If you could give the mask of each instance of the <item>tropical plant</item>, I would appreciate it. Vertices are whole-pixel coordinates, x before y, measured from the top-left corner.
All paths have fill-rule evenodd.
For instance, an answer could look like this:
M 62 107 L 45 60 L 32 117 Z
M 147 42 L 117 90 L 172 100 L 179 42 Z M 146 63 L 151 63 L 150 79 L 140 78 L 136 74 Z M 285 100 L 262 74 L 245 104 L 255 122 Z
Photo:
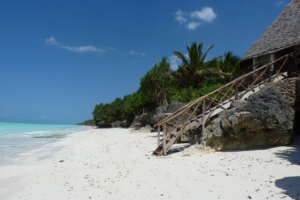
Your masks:
M 195 88 L 201 87 L 201 84 L 206 80 L 213 77 L 216 78 L 222 82 L 225 82 L 232 79 L 232 78 L 237 76 L 239 71 L 239 58 L 230 51 L 224 54 L 224 56 L 219 56 L 212 59 L 206 62 L 207 53 L 214 47 L 210 45 L 207 50 L 203 53 L 203 43 L 197 44 L 195 41 L 191 46 L 187 46 L 187 50 L 188 52 L 187 56 L 175 50 L 174 53 L 182 62 L 182 64 L 174 74 L 174 77 L 176 77 L 178 85 L 183 88 L 192 86 Z
M 92 119 L 90 119 L 83 122 L 77 124 L 79 125 L 90 126 L 94 126 L 95 125 L 95 121 Z
M 141 114 L 144 110 L 146 108 L 151 107 L 153 103 L 151 101 L 147 95 L 140 90 L 138 90 L 138 91 L 130 95 L 124 96 L 123 101 L 123 105 L 121 109 L 122 117 L 124 119 L 125 119 L 130 122 L 131 121 L 133 120 L 134 116 Z
M 221 59 L 219 64 L 222 71 L 226 73 L 230 73 L 232 76 L 233 77 L 237 77 L 239 75 L 240 65 L 240 59 L 239 57 L 234 55 L 232 51 L 227 51 L 229 52 L 224 53 L 223 58 Z
M 159 63 L 155 64 L 155 66 L 142 77 L 140 84 L 140 90 L 151 98 L 149 99 L 157 105 L 155 106 L 159 106 L 163 104 L 168 104 L 168 98 L 172 80 L 171 75 L 170 65 L 168 62 L 166 57 L 163 57 L 161 61 Z
M 205 63 L 206 57 L 208 53 L 213 47 L 214 46 L 209 46 L 207 50 L 203 53 L 203 43 L 197 44 L 195 41 L 191 46 L 187 46 L 187 52 L 188 52 L 187 56 L 182 53 L 178 51 L 174 51 L 174 55 L 178 57 L 182 62 L 182 65 L 179 66 L 177 72 L 174 73 L 175 78 L 176 76 L 177 82 L 182 87 L 187 87 L 189 86 L 198 87 L 199 83 L 203 81 L 199 75 L 204 69 L 205 67 Z
M 93 113 L 93 118 L 96 124 L 100 124 L 98 123 L 103 122 L 108 123 L 108 122 L 110 118 L 108 114 L 109 106 L 109 104 L 105 104 L 101 103 L 97 105 L 96 105 L 94 110 Z
M 226 80 L 230 80 L 232 78 L 232 74 L 228 72 L 224 72 L 221 67 L 220 63 L 222 62 L 222 56 L 220 56 L 213 58 L 214 59 L 208 61 L 204 64 L 204 68 L 196 72 L 196 73 L 198 77 L 202 77 L 206 80 L 209 79 L 214 78 L 222 82 L 226 82 Z
M 214 46 L 210 46 L 203 52 L 203 44 L 194 42 L 192 45 L 186 47 L 187 49 L 187 55 L 176 51 L 173 53 L 181 60 L 181 64 L 176 71 L 172 72 L 166 57 L 163 57 L 160 62 L 159 62 L 141 78 L 139 89 L 135 92 L 122 98 L 116 98 L 113 102 L 106 104 L 101 103 L 95 106 L 93 113 L 93 119 L 85 123 L 94 123 L 99 126 L 110 126 L 111 123 L 117 120 L 122 120 L 126 119 L 128 123 L 131 123 L 136 115 L 139 115 L 144 112 L 150 111 L 163 104 L 167 104 L 171 101 L 189 102 L 210 92 L 218 88 L 239 75 L 239 58 L 229 51 L 220 56 L 219 56 L 207 61 L 207 55 Z M 220 99 L 220 94 L 214 97 L 216 100 Z
M 209 79 L 199 88 L 195 88 L 191 86 L 186 88 L 176 89 L 175 88 L 171 97 L 170 96 L 171 101 L 176 101 L 188 103 L 193 100 L 195 100 L 195 99 L 205 95 L 223 86 L 223 84 L 217 82 L 212 80 L 213 79 Z

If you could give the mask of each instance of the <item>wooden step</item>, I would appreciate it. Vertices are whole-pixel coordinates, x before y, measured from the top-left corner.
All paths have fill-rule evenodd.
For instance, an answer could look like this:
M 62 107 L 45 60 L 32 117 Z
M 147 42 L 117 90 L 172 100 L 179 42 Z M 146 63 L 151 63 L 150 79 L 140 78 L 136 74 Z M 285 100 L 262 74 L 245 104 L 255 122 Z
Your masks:
M 163 144 L 160 144 L 155 150 L 153 153 L 155 155 L 159 156 L 163 155 Z
M 159 156 L 163 155 L 163 143 L 161 143 L 155 150 L 153 153 L 155 155 Z M 166 144 L 168 145 L 169 143 L 174 137 L 171 138 L 166 140 Z

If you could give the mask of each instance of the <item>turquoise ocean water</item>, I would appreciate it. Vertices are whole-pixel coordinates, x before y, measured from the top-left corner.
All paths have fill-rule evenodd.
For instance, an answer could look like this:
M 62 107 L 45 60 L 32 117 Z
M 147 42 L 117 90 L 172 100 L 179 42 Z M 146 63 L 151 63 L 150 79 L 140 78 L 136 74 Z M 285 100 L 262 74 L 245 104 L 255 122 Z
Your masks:
M 6 163 L 13 158 L 17 156 L 23 152 L 38 148 L 45 144 L 59 140 L 58 138 L 44 138 L 41 136 L 50 136 L 55 135 L 62 136 L 76 132 L 81 131 L 88 129 L 88 127 L 75 125 L 63 125 L 41 124 L 14 123 L 0 122 L 0 164 Z

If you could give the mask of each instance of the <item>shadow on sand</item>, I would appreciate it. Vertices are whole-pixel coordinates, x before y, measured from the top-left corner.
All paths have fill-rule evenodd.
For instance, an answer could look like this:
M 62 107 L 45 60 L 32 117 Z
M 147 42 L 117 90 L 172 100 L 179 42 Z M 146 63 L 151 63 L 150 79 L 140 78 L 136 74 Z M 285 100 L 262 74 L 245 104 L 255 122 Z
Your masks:
M 191 145 L 188 143 L 180 143 L 176 145 L 175 145 L 168 151 L 168 155 L 169 155 L 180 152 L 184 151 L 185 149 L 190 147 Z
M 293 199 L 298 200 L 300 200 L 300 176 L 297 176 L 293 177 L 287 177 L 280 179 L 276 180 L 275 183 L 276 187 L 280 188 L 284 190 L 284 194 L 285 194 Z
M 300 176 L 295 176 L 291 177 L 287 177 L 280 179 L 276 180 L 275 183 L 276 187 L 283 189 L 285 194 L 292 198 L 293 199 L 300 200 Z M 293 145 L 292 144 L 292 149 L 282 151 L 275 153 L 275 155 L 283 159 L 285 159 L 289 161 L 292 165 L 300 165 L 300 136 L 297 136 Z

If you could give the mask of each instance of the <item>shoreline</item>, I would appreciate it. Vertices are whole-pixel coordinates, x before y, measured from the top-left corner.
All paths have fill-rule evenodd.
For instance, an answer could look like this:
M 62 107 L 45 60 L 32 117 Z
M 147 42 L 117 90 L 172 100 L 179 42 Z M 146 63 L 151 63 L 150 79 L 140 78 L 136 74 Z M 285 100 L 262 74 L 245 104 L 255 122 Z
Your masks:
M 92 129 L 74 133 L 58 140 L 22 154 L 15 158 L 13 164 L 0 166 L 0 199 L 28 199 L 32 200 L 63 199 L 175 199 L 276 199 L 292 199 L 299 198 L 300 172 L 300 145 L 296 145 L 253 150 L 204 153 L 199 152 L 195 147 L 163 157 L 152 156 L 152 152 L 155 148 L 157 141 L 154 133 L 131 133 L 129 129 L 116 128 L 112 129 Z
M 54 125 L 34 124 L 34 126 L 30 126 L 33 124 L 6 123 L 5 122 L 4 128 L 1 132 L 0 137 L 0 165 L 4 165 L 7 163 L 13 163 L 14 158 L 18 158 L 19 154 L 23 154 L 27 152 L 41 148 L 45 145 L 56 142 L 60 139 L 65 137 L 70 134 L 89 129 L 88 127 L 83 127 L 75 125 Z M 15 124 L 12 127 L 11 124 Z M 10 125 L 6 127 L 5 125 Z

